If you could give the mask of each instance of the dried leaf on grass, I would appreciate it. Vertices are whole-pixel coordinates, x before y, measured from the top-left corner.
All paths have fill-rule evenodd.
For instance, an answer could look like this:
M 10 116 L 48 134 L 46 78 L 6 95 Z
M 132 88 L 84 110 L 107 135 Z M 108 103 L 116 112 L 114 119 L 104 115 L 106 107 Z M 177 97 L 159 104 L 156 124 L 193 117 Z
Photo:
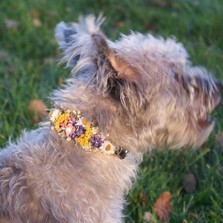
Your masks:
M 37 122 L 41 119 L 46 115 L 46 106 L 43 102 L 43 101 L 38 99 L 34 99 L 29 102 L 28 109 L 31 113 L 33 117 L 33 121 L 36 122 Z
M 182 182 L 182 186 L 186 193 L 191 194 L 194 192 L 195 192 L 195 191 L 197 187 L 197 179 L 194 173 L 189 173 L 185 175 Z
M 164 192 L 164 193 L 160 195 L 160 196 L 156 201 L 153 207 L 156 214 L 159 218 L 161 222 L 164 222 L 169 220 L 171 212 L 171 196 L 170 192 Z
M 31 13 L 32 20 L 34 27 L 41 27 L 42 25 L 42 23 L 40 19 L 39 14 L 36 10 L 32 10 Z
M 115 23 L 115 27 L 116 27 L 120 28 L 125 26 L 125 23 L 123 21 L 119 21 Z
M 39 18 L 33 18 L 33 25 L 36 27 L 41 27 L 42 25 L 42 23 Z
M 35 10 L 32 10 L 31 13 L 31 17 L 34 18 L 39 17 L 39 13 Z
M 149 198 L 147 196 L 144 192 L 142 192 L 139 194 L 139 198 L 140 204 L 141 202 L 144 207 L 148 206 L 149 202 Z

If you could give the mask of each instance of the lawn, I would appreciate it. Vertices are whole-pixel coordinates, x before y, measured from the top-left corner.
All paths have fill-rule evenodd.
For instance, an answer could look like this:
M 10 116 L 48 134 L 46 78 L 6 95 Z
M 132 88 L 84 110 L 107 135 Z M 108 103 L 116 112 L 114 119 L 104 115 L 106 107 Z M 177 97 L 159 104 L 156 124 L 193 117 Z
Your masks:
M 103 0 L 65 0 L 47 0 L 0 0 L 0 147 L 4 147 L 9 139 L 14 140 L 21 132 L 23 128 L 32 129 L 37 127 L 37 118 L 30 114 L 28 107 L 29 102 L 35 99 L 41 99 L 50 107 L 48 97 L 51 91 L 63 83 L 64 79 L 69 75 L 69 71 L 57 65 L 59 60 L 59 51 L 54 36 L 54 29 L 57 23 L 63 20 L 67 22 L 76 20 L 78 15 L 93 13 L 97 15 L 102 11 L 106 19 L 103 28 L 106 34 L 113 39 L 118 38 L 120 32 L 127 34 L 132 30 L 166 37 L 175 36 L 177 40 L 183 43 L 190 54 L 193 64 L 205 66 L 217 77 L 223 80 L 223 0 L 217 0 Z M 153 152 L 147 156 L 142 164 L 138 180 L 128 198 L 128 205 L 125 210 L 126 218 L 125 223 L 161 222 L 154 209 L 154 203 L 161 194 L 168 191 L 171 195 L 171 215 L 168 223 L 223 223 L 223 136 L 221 135 L 223 127 L 222 109 L 219 108 L 213 115 L 217 119 L 215 129 L 210 138 L 199 150 L 193 148 L 176 151 Z M 190 182 L 194 188 L 191 193 L 181 183 L 188 173 L 196 177 Z M 146 215 L 152 218 L 149 222 L 142 219 Z

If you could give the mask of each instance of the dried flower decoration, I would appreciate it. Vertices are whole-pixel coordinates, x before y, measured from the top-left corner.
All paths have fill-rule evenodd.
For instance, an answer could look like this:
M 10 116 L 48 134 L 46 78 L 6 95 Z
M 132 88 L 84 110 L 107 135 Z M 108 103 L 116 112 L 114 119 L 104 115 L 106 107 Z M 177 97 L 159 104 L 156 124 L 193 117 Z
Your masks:
M 104 154 L 111 155 L 117 155 L 120 159 L 124 159 L 128 151 L 120 147 L 117 147 L 112 144 L 105 135 L 99 132 L 98 127 L 94 126 L 92 122 L 89 122 L 86 118 L 82 116 L 80 111 L 72 111 L 68 109 L 67 110 L 59 108 L 55 108 L 50 111 L 49 115 L 49 119 L 51 124 L 51 128 L 55 130 L 60 136 L 64 138 L 68 141 L 75 141 L 79 145 L 86 151 L 99 151 Z

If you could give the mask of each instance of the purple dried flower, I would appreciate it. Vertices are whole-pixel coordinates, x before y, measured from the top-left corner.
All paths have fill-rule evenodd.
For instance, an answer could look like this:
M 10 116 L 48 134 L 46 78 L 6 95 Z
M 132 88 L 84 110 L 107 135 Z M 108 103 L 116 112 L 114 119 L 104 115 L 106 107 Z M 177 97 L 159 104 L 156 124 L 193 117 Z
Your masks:
M 75 137 L 79 137 L 80 136 L 86 132 L 86 129 L 81 125 L 77 125 L 76 127 L 77 129 L 75 133 Z
M 74 139 L 78 136 L 76 136 L 76 132 L 71 134 L 70 133 L 70 138 L 73 139 Z
M 101 137 L 99 135 L 95 135 L 93 136 L 92 136 L 90 140 L 93 147 L 98 148 L 102 145 L 103 141 Z

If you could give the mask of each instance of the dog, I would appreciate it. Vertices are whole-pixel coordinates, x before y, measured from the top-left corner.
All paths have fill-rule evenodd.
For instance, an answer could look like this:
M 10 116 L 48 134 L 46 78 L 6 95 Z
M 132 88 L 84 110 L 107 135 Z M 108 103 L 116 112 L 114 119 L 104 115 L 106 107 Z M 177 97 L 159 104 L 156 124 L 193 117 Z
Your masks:
M 52 104 L 47 120 L 36 129 L 28 132 L 24 131 L 21 137 L 14 143 L 10 142 L 0 153 L 0 223 L 9 223 L 122 223 L 124 217 L 123 210 L 125 203 L 125 198 L 136 179 L 138 168 L 144 154 L 154 149 L 172 149 L 201 146 L 208 137 L 214 127 L 214 123 L 209 114 L 220 104 L 222 84 L 209 73 L 205 68 L 192 66 L 187 52 L 184 47 L 173 38 L 166 39 L 133 32 L 129 36 L 122 35 L 118 41 L 112 41 L 107 38 L 100 28 L 104 18 L 90 15 L 80 18 L 78 23 L 66 24 L 62 22 L 57 25 L 55 35 L 63 54 L 61 62 L 71 69 L 71 76 L 61 88 L 54 91 L 51 96 Z

